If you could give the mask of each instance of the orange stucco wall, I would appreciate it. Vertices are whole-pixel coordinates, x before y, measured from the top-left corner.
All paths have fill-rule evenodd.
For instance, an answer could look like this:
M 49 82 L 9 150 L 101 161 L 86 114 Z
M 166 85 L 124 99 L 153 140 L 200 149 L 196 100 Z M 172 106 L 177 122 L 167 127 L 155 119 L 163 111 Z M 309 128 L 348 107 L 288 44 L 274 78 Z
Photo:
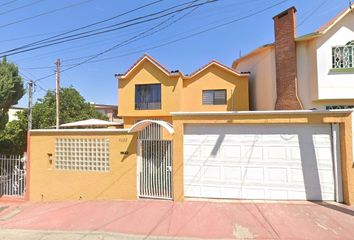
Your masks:
M 235 75 L 217 65 L 212 65 L 191 78 L 182 76 L 181 74 L 176 74 L 172 76 L 168 75 L 149 60 L 145 59 L 137 66 L 133 70 L 126 78 L 118 80 L 119 111 L 119 115 L 122 116 L 125 122 L 129 121 L 129 117 L 143 117 L 144 119 L 170 116 L 170 112 L 183 111 L 240 111 L 249 110 L 248 83 L 248 77 Z M 135 110 L 135 84 L 153 84 L 155 83 L 161 83 L 161 109 L 157 110 Z M 202 105 L 202 90 L 215 90 L 218 89 L 227 89 L 227 105 Z
M 185 79 L 183 82 L 183 87 L 181 103 L 181 111 L 189 112 L 218 111 L 249 111 L 248 81 L 248 77 L 239 77 L 235 78 L 235 75 L 214 65 L 190 79 Z M 225 89 L 227 94 L 227 101 L 225 105 L 202 105 L 202 90 L 217 90 L 219 89 Z
M 102 132 L 70 132 L 46 133 L 32 132 L 30 138 L 31 143 L 30 152 L 30 180 L 29 185 L 30 189 L 29 196 L 30 201 L 51 201 L 89 199 L 122 199 L 131 200 L 137 198 L 136 189 L 136 141 L 134 135 L 122 133 Z M 109 139 L 109 154 L 110 170 L 106 172 L 68 171 L 55 169 L 55 142 L 56 138 L 104 138 Z M 50 164 L 48 154 L 52 154 L 52 164 Z M 127 151 L 126 155 L 121 153 Z
M 91 199 L 121 199 L 130 200 L 137 199 L 137 178 L 136 135 L 113 130 L 105 132 L 101 131 L 81 132 L 56 132 L 53 130 L 45 132 L 31 132 L 30 141 L 30 179 L 29 184 L 31 201 L 49 201 Z M 243 114 L 215 115 L 194 115 L 172 116 L 172 121 L 175 133 L 170 137 L 173 141 L 173 199 L 179 201 L 184 201 L 183 162 L 183 137 L 185 124 L 221 123 L 228 124 L 308 124 L 331 123 L 340 123 L 340 151 L 342 167 L 343 195 L 345 203 L 354 205 L 354 178 L 352 136 L 352 113 L 333 113 L 285 114 Z M 69 138 L 108 138 L 110 142 L 110 172 L 83 172 L 55 170 L 54 163 L 50 164 L 47 154 L 52 154 L 55 161 L 55 139 L 60 137 Z M 128 122 L 134 122 L 136 118 L 129 118 Z M 128 151 L 126 155 L 120 153 Z
M 140 65 L 136 67 L 129 77 L 125 79 L 119 79 L 118 85 L 119 107 L 119 115 L 123 117 L 130 116 L 145 116 L 147 118 L 157 116 L 169 116 L 171 111 L 179 111 L 180 107 L 180 97 L 182 85 L 182 79 L 178 77 L 171 78 L 168 76 L 148 60 L 144 60 Z M 155 83 L 161 83 L 161 109 L 155 110 L 135 110 L 135 84 L 153 84 Z

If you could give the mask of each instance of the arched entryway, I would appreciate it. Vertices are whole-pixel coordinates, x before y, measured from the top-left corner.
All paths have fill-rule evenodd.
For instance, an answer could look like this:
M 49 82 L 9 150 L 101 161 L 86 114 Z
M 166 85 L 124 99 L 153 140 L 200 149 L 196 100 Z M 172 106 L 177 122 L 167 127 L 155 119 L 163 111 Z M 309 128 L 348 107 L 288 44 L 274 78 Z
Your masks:
M 173 126 L 167 122 L 159 120 L 142 120 L 133 125 L 129 130 L 129 133 L 138 132 L 137 149 L 137 190 L 139 198 L 173 199 L 172 182 L 172 140 L 166 139 L 166 134 L 170 135 L 174 133 Z

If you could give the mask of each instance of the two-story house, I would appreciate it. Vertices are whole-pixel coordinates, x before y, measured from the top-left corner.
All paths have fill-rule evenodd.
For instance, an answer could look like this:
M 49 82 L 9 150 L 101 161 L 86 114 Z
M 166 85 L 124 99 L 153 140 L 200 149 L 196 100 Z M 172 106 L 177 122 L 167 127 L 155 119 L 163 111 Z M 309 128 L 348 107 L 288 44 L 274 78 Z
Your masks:
M 124 119 L 124 127 L 127 128 L 140 120 L 147 119 L 159 119 L 168 122 L 172 122 L 171 112 L 198 112 L 221 111 L 249 111 L 248 81 L 248 73 L 241 73 L 214 60 L 189 75 L 185 75 L 179 71 L 170 71 L 156 60 L 145 53 L 126 73 L 116 75 L 118 81 L 119 115 Z
M 314 32 L 300 37 L 296 37 L 296 8 L 292 7 L 274 17 L 275 43 L 265 45 L 234 61 L 232 67 L 238 71 L 250 71 L 250 109 L 255 110 L 282 110 L 317 109 L 354 108 L 354 11 L 350 8 L 346 9 L 333 19 Z
M 352 58 L 353 51 L 349 43 L 353 38 L 353 14 L 347 11 L 320 33 L 313 34 L 299 39 L 295 37 L 295 7 L 274 17 L 276 34 L 275 44 L 263 47 L 235 61 L 233 69 L 213 60 L 189 75 L 170 70 L 148 55 L 144 55 L 124 74 L 117 75 L 118 85 L 119 115 L 124 119 L 124 129 L 43 129 L 30 131 L 30 200 L 35 201 L 66 199 L 127 199 L 150 198 L 180 200 L 191 198 L 299 200 L 321 200 L 343 202 L 354 205 L 354 175 L 352 143 L 352 114 L 351 110 L 328 111 L 312 110 L 294 111 L 300 109 L 322 108 L 335 105 L 344 107 L 353 103 Z M 271 111 L 249 111 L 249 80 L 251 76 L 251 98 L 253 109 Z M 275 109 L 291 109 L 288 111 L 272 111 Z

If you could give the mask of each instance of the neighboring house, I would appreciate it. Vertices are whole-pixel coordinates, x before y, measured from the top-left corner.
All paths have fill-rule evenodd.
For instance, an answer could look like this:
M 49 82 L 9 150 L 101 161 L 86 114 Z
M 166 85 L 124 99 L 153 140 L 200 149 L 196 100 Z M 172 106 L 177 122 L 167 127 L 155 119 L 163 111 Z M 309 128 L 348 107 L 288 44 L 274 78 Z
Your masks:
M 113 122 L 116 121 L 120 120 L 120 118 L 118 116 L 118 106 L 116 105 L 108 105 L 104 104 L 90 103 L 97 111 L 104 115 L 108 117 L 109 121 Z
M 8 112 L 8 121 L 10 122 L 14 120 L 18 120 L 18 117 L 16 116 L 17 112 L 25 110 L 25 108 L 19 107 L 14 107 L 14 106 L 10 108 Z
M 333 109 L 354 108 L 354 11 L 349 8 L 311 34 L 296 37 L 296 8 L 292 7 L 274 17 L 275 43 L 265 45 L 234 61 L 232 67 L 241 72 L 250 71 L 250 104 L 252 110 L 288 110 L 311 109 Z
M 178 71 L 171 71 L 169 70 L 149 55 L 145 54 L 124 74 L 116 75 L 119 82 L 118 96 L 120 105 L 119 110 L 119 114 L 123 119 L 126 127 L 130 126 L 139 120 L 150 118 L 164 120 L 168 122 L 172 122 L 171 112 L 177 112 L 181 111 L 188 112 L 233 111 L 244 111 L 249 110 L 248 83 L 248 73 L 241 73 L 214 60 L 189 75 L 186 75 Z

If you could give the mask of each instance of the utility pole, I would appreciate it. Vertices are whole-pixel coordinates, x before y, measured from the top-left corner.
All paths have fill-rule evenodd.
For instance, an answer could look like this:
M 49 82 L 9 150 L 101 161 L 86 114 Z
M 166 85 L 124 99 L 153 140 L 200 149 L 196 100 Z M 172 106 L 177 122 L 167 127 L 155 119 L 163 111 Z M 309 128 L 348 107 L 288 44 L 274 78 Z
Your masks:
M 57 59 L 56 63 L 56 129 L 59 129 L 60 123 L 59 119 L 60 105 L 60 63 L 61 65 L 60 59 Z
M 28 130 L 31 130 L 32 128 L 32 106 L 33 90 L 33 82 L 31 79 L 28 84 L 28 90 L 29 94 L 28 107 L 29 111 L 28 120 Z

